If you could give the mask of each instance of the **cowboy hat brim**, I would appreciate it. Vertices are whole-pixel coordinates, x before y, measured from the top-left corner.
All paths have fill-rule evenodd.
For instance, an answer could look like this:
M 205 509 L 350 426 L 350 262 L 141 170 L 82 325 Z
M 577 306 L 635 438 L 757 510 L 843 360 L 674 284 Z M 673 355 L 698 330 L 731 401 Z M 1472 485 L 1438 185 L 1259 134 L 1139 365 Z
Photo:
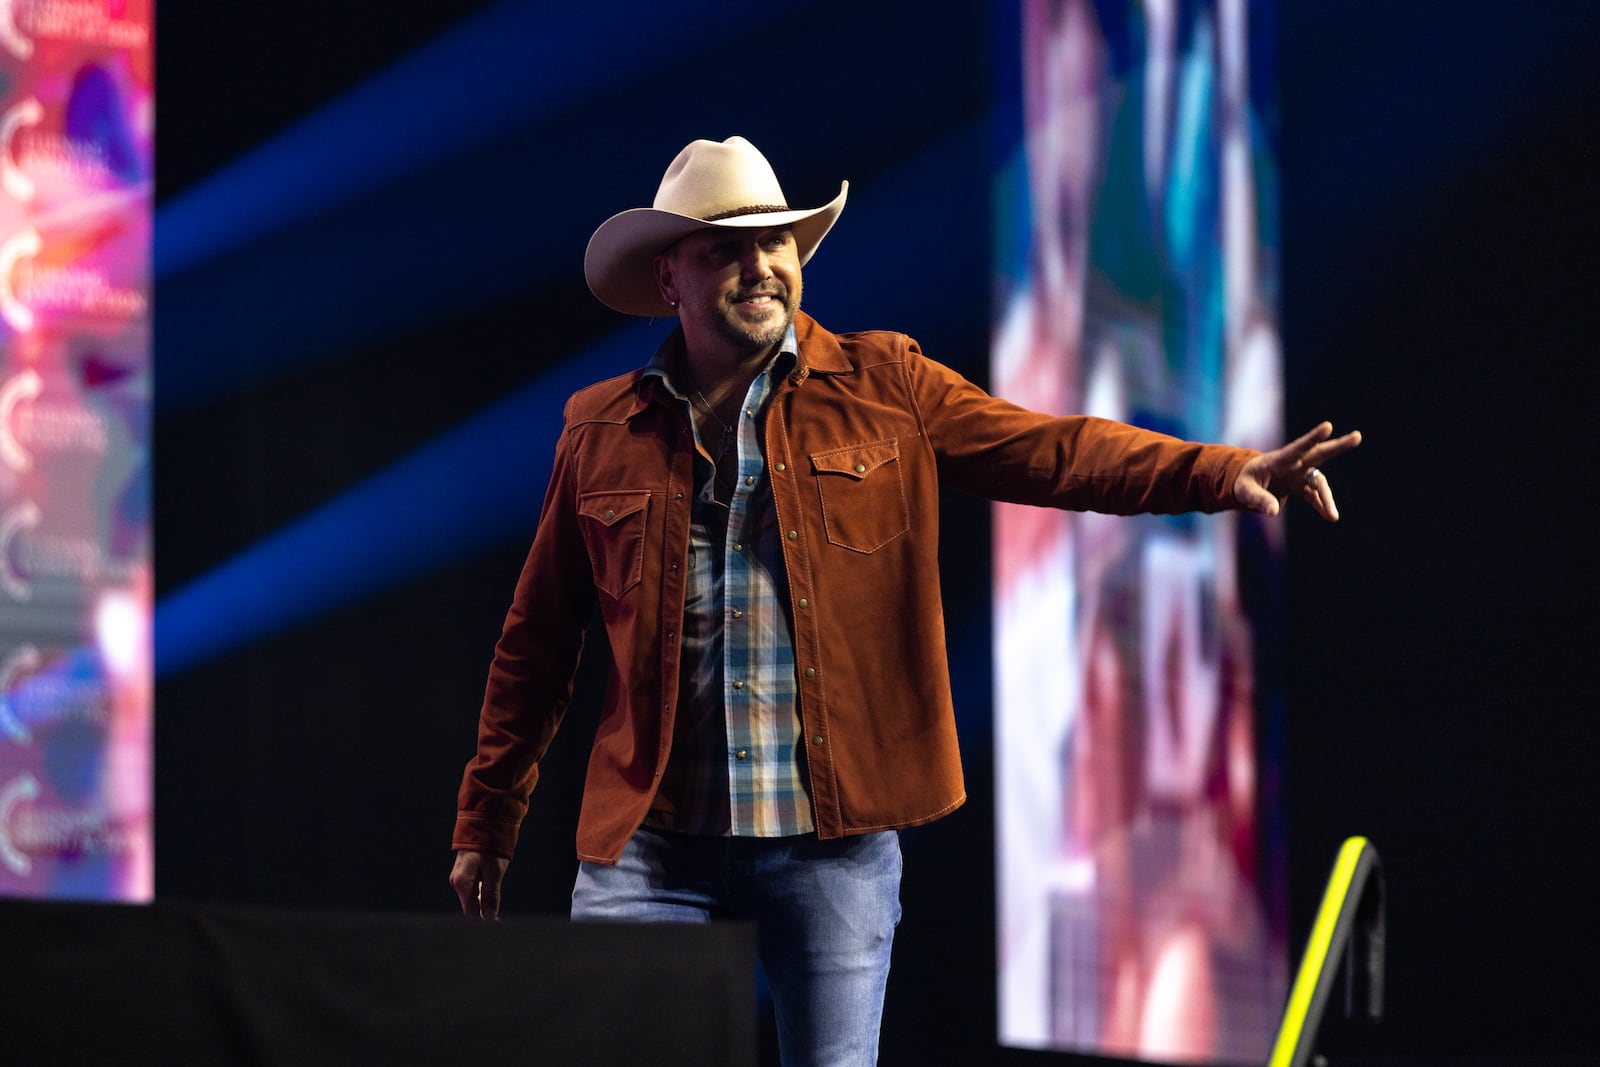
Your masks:
M 588 243 L 584 263 L 586 280 L 593 294 L 609 307 L 626 314 L 648 317 L 673 317 L 677 312 L 661 297 L 654 279 L 653 259 L 685 235 L 708 228 L 750 229 L 789 226 L 793 230 L 800 264 L 805 265 L 842 211 L 847 197 L 848 182 L 841 182 L 839 194 L 827 204 L 815 209 L 751 213 L 713 221 L 655 208 L 635 208 L 613 215 L 596 230 Z

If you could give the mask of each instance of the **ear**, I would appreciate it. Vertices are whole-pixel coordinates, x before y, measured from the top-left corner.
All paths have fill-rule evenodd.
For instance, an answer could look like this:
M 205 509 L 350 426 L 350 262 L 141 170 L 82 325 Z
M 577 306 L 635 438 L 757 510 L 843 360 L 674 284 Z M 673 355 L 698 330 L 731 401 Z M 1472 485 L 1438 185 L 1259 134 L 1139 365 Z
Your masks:
M 678 298 L 673 275 L 671 258 L 663 254 L 657 254 L 653 261 L 653 269 L 658 291 L 662 299 L 673 307 L 677 307 Z

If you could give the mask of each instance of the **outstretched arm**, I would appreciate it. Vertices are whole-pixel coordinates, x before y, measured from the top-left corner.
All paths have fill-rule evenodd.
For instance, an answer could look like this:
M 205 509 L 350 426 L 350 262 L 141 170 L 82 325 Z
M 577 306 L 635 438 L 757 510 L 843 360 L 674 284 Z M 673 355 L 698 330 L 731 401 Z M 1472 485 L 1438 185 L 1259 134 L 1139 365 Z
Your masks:
M 1243 508 L 1267 515 L 1276 515 L 1289 495 L 1298 495 L 1309 503 L 1328 521 L 1337 521 L 1339 516 L 1329 481 L 1319 466 L 1361 444 L 1361 434 L 1357 430 L 1333 439 L 1332 423 L 1323 422 L 1308 433 L 1284 446 L 1258 456 L 1245 465 L 1236 478 L 1233 488 L 1235 498 Z

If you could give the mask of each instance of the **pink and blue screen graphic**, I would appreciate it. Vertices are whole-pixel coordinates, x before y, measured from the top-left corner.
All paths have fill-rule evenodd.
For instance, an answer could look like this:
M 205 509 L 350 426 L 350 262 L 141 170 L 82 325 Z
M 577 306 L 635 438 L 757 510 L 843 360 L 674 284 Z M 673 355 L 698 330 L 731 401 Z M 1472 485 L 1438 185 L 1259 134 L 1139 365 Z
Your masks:
M 997 967 L 1000 1043 L 1176 1063 L 1263 1063 L 1285 999 L 1287 962 L 1278 746 L 1282 700 L 1277 678 L 1283 525 L 1248 515 L 1115 517 L 1000 506 L 995 509 L 994 632 L 997 819 Z M 1276 249 L 1276 92 L 1272 4 L 1241 0 L 1025 0 L 1001 29 L 992 382 L 995 392 L 1041 411 L 1109 417 L 1184 437 L 1266 449 L 1283 441 Z
M 150 270 L 153 113 L 152 0 L 88 3 L 0 0 L 0 895 L 124 901 L 147 901 L 152 895 L 151 759 Z

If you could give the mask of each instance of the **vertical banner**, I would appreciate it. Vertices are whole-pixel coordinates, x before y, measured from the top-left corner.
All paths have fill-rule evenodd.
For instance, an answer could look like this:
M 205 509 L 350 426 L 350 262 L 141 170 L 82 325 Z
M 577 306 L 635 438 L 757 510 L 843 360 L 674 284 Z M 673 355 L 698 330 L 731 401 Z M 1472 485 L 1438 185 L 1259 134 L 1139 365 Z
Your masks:
M 138 901 L 152 896 L 151 764 L 150 275 L 153 115 L 152 0 L 0 0 L 0 895 Z
M 995 596 L 999 1030 L 1001 1043 L 1177 1063 L 1264 1062 L 1286 993 L 1287 957 L 1277 735 L 1281 732 L 1282 524 L 1249 515 L 1108 517 L 1001 506 L 996 510 Z M 1002 18 L 1001 51 L 993 383 L 996 393 L 1043 411 L 1108 417 L 1189 438 L 1271 449 L 1282 442 L 1282 377 L 1277 325 L 1276 98 L 1273 4 L 1259 0 L 1024 0 Z

